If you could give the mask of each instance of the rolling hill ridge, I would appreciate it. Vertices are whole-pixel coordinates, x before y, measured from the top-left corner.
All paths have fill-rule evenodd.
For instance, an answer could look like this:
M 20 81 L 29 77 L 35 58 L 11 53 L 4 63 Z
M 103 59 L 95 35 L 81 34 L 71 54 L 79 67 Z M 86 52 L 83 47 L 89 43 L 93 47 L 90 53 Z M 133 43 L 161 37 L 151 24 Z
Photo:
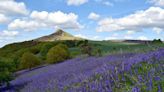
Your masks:
M 66 40 L 83 40 L 83 38 L 76 37 L 60 29 L 56 31 L 56 32 L 46 36 L 44 36 L 33 40 L 35 41 L 48 42 L 46 41 L 50 42 L 53 41 Z

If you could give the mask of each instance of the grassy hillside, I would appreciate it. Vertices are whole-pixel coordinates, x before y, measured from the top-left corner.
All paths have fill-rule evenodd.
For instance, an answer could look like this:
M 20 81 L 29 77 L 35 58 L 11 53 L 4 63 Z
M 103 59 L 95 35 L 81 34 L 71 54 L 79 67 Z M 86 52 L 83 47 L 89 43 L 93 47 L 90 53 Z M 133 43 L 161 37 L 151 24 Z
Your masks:
M 163 68 L 164 52 L 164 48 L 163 50 L 162 48 L 155 51 L 151 51 L 146 53 L 133 53 L 125 54 L 111 55 L 100 57 L 85 57 L 87 58 L 82 57 L 74 58 L 76 59 L 66 60 L 65 62 L 58 64 L 49 65 L 41 68 L 31 70 L 31 71 L 26 70 L 17 72 L 18 75 L 15 80 L 11 81 L 11 87 L 7 88 L 4 87 L 0 88 L 0 91 L 9 91 L 30 92 L 34 92 L 32 91 L 41 92 L 95 92 L 163 92 L 164 79 L 163 74 L 164 70 L 161 68 Z
M 129 60 L 129 55 L 144 54 L 144 53 L 153 52 L 158 49 L 164 47 L 164 44 L 142 44 L 128 43 L 122 42 L 102 41 L 86 41 L 88 40 L 81 41 L 77 40 L 73 41 L 74 40 L 68 41 L 69 40 L 66 41 L 62 41 L 46 42 L 28 41 L 19 43 L 15 43 L 7 45 L 0 49 L 0 68 L 2 68 L 0 72 L 0 87 L 6 83 L 6 85 L 9 85 L 9 81 L 13 79 L 14 78 L 13 73 L 19 71 L 23 69 L 27 69 L 27 68 L 31 70 L 41 66 L 47 65 L 51 64 L 46 61 L 51 60 L 53 63 L 55 60 L 55 65 L 52 67 L 56 67 L 56 65 L 62 65 L 62 62 L 67 62 L 67 59 L 76 58 L 76 57 L 80 57 L 85 60 L 86 58 L 90 58 L 84 63 L 86 64 L 81 63 L 77 70 L 80 69 L 85 69 L 83 70 L 79 70 L 80 72 L 78 73 L 88 72 L 90 71 L 85 71 L 85 70 L 93 68 L 93 71 L 95 67 L 100 68 L 98 65 L 104 64 L 101 62 L 106 61 L 118 61 L 126 59 Z M 101 61 L 99 63 L 95 63 L 95 64 L 99 64 L 97 65 L 92 67 L 92 66 L 86 66 L 88 65 L 90 61 L 97 61 Z M 73 71 L 70 68 L 66 69 L 65 73 L 66 72 Z M 76 59 L 72 61 L 75 62 L 83 62 L 80 60 L 76 60 Z M 112 56 L 106 59 L 105 56 L 109 57 L 107 56 L 111 55 Z M 105 58 L 98 59 L 100 56 L 104 57 Z M 70 66 L 66 64 L 64 67 L 68 67 Z M 62 75 L 61 78 L 65 77 L 65 75 Z M 17 85 L 25 85 L 23 84 L 17 83 L 19 84 Z M 146 55 L 143 59 L 147 58 L 147 56 Z M 61 66 L 58 71 L 60 72 Z M 118 55 L 124 55 L 120 57 Z M 114 59 L 113 56 L 117 56 Z M 36 76 L 40 76 L 38 73 Z M 18 81 L 22 81 L 19 79 L 18 77 Z M 76 85 L 76 83 L 74 84 L 70 84 L 72 85 Z M 91 64 L 94 65 L 94 63 L 94 62 Z M 71 63 L 71 65 L 75 64 Z M 83 87 L 83 83 L 82 81 L 82 85 Z M 66 85 L 63 87 L 67 87 Z M 158 53 L 160 57 L 160 55 L 158 52 L 157 55 Z M 17 78 L 16 75 L 15 78 Z M 91 74 L 93 73 L 92 71 Z M 29 80 L 25 81 L 26 82 Z
M 41 50 L 45 48 L 43 47 L 46 45 L 50 45 L 50 47 L 51 47 L 59 43 L 63 43 L 67 45 L 72 53 L 80 53 L 79 47 L 76 44 L 79 42 L 77 41 L 63 41 L 47 42 L 43 42 L 31 41 L 27 41 L 25 42 L 15 43 L 7 45 L 2 48 L 0 48 L 0 57 L 7 58 L 13 58 L 17 57 L 19 58 L 24 52 L 28 52 L 29 51 L 35 54 L 40 54 Z M 90 44 L 92 45 L 93 49 L 99 48 L 101 49 L 103 54 L 105 55 L 109 54 L 125 52 L 142 52 L 156 49 L 162 47 L 164 47 L 164 44 L 138 44 L 119 42 L 103 41 L 89 41 L 89 45 Z
M 35 39 L 35 41 L 39 41 L 43 42 L 52 41 L 50 42 L 55 41 L 59 41 L 63 40 L 61 41 L 66 40 L 83 40 L 83 38 L 76 37 L 60 29 L 56 31 L 56 32 L 49 35 L 45 36 Z
M 102 52 L 104 53 L 102 54 L 109 55 L 107 54 L 122 53 L 131 52 L 135 53 L 140 52 L 146 52 L 152 50 L 158 49 L 159 48 L 164 47 L 164 43 L 162 44 L 145 44 L 131 43 L 119 42 L 103 41 L 90 41 L 90 43 L 94 45 L 94 48 L 101 48 Z

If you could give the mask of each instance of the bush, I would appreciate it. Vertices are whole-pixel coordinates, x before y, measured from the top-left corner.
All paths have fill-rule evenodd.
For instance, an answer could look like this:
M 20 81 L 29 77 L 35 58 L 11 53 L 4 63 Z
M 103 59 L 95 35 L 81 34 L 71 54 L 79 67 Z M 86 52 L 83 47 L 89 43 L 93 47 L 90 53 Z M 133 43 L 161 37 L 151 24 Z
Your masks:
M 33 54 L 29 52 L 27 52 L 22 55 L 22 56 L 20 65 L 21 69 L 28 69 L 26 68 L 31 69 L 33 67 L 40 65 L 40 61 L 38 57 L 37 57 Z
M 75 40 L 69 40 L 62 42 L 67 45 L 69 47 L 75 47 L 76 46 L 76 42 L 78 41 Z
M 0 86 L 7 84 L 5 85 L 9 86 L 9 82 L 13 79 L 12 74 L 12 73 L 14 66 L 12 66 L 12 63 L 5 60 L 0 59 Z
M 29 51 L 34 54 L 38 54 L 40 51 L 40 49 L 36 47 L 33 47 L 29 48 Z
M 160 40 L 162 39 L 155 39 L 151 42 L 154 44 L 159 44 L 164 43 Z
M 102 56 L 102 52 L 100 48 L 98 48 L 94 51 L 94 55 L 97 56 Z
M 50 49 L 47 55 L 47 62 L 50 63 L 57 63 L 65 60 L 69 58 L 69 54 L 68 47 L 66 45 L 62 44 L 59 44 L 55 46 Z
M 54 45 L 55 44 L 49 43 L 45 43 L 42 47 L 40 53 L 41 56 L 44 61 L 46 58 L 46 56 L 48 52 Z
M 89 44 L 88 40 L 84 40 L 82 43 L 81 41 L 79 45 L 81 50 L 81 52 L 84 54 L 88 54 L 86 55 L 92 56 L 93 52 L 92 54 L 93 50 L 93 47 Z

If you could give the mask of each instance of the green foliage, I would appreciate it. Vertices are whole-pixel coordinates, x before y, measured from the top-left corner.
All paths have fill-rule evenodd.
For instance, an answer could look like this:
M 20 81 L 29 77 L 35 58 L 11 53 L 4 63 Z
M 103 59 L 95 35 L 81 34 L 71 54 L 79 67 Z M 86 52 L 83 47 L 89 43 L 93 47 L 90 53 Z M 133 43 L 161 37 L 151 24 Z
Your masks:
M 76 46 L 76 42 L 78 41 L 75 40 L 67 40 L 69 41 L 65 41 L 64 44 L 65 44 L 69 47 L 75 47 Z
M 29 50 L 27 50 L 34 54 L 38 54 L 40 51 L 41 50 L 37 47 L 31 47 L 33 48 L 29 48 Z
M 154 44 L 159 44 L 164 43 L 160 40 L 162 39 L 155 39 L 151 42 Z
M 55 46 L 50 49 L 47 55 L 47 62 L 50 63 L 56 63 L 61 62 L 69 58 L 69 51 L 67 46 L 63 44 L 59 44 Z
M 1 58 L 0 59 L 0 86 L 7 84 L 5 85 L 9 86 L 9 80 L 10 82 L 13 78 L 12 73 L 14 70 L 15 69 L 14 66 L 11 61 L 5 60 Z
M 45 43 L 42 47 L 40 53 L 41 56 L 44 61 L 46 58 L 46 56 L 50 48 L 51 48 L 55 45 L 51 43 Z
M 28 41 L 19 43 L 15 43 L 7 45 L 2 48 L 0 48 L 0 57 L 2 57 L 11 62 L 12 60 L 16 69 L 17 68 L 18 71 L 18 66 L 20 66 L 21 58 L 24 53 L 29 52 L 30 52 L 38 56 L 43 61 L 45 61 L 47 57 L 47 54 L 50 49 L 51 48 L 56 45 L 60 43 L 66 44 L 69 48 L 70 55 L 71 57 L 75 57 L 81 54 L 97 55 L 97 57 L 99 52 L 98 49 L 101 49 L 101 54 L 98 55 L 105 55 L 114 54 L 122 52 L 127 53 L 134 52 L 132 53 L 145 52 L 152 50 L 154 50 L 161 47 L 164 47 L 164 44 L 129 44 L 121 42 L 102 41 L 93 41 L 81 40 L 79 41 L 64 41 L 46 42 L 42 42 Z M 71 48 L 75 48 L 76 49 L 71 49 Z M 74 46 L 76 47 L 71 47 Z M 11 60 L 8 60 L 9 59 Z
M 29 52 L 27 52 L 23 54 L 21 59 L 20 68 L 23 69 L 27 69 L 25 68 L 31 69 L 33 67 L 40 65 L 41 62 L 40 62 L 39 58 L 38 58 L 33 54 Z
M 93 47 L 88 43 L 88 40 L 87 40 L 83 41 L 83 42 L 84 43 L 80 42 L 80 46 L 81 52 L 84 54 L 88 54 L 86 55 L 92 56 Z
M 85 42 L 82 40 L 76 42 L 76 46 L 79 46 Z
M 81 52 L 84 54 L 88 54 L 86 55 L 92 56 L 92 50 L 93 50 L 91 45 L 85 45 L 81 46 Z
M 71 59 L 72 58 L 76 58 L 75 57 L 81 54 L 79 51 L 74 51 L 73 53 L 73 50 L 70 54 Z
M 97 56 L 102 56 L 102 52 L 100 48 L 98 48 L 94 51 L 94 55 Z

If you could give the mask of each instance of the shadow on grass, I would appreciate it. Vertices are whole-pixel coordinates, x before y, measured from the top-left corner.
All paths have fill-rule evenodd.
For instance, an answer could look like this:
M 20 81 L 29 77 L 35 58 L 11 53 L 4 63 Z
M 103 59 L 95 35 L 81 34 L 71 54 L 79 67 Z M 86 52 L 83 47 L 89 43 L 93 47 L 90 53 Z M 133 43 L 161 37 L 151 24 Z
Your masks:
M 0 92 L 19 92 L 19 90 L 23 88 L 23 87 L 29 83 L 30 82 L 26 82 L 26 83 L 14 85 L 11 84 L 10 86 L 4 86 L 0 87 Z

